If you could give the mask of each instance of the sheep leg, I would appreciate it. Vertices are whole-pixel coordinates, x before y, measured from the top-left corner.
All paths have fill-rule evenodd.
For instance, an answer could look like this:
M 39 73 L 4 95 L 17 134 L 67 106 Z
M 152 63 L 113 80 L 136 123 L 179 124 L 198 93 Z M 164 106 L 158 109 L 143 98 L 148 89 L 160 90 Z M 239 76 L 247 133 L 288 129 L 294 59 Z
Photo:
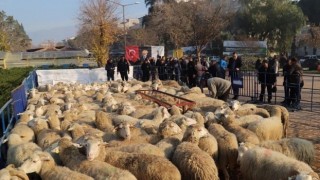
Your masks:
M 229 180 L 230 178 L 229 174 L 226 167 L 224 166 L 222 169 L 224 175 L 224 179 L 226 180 Z

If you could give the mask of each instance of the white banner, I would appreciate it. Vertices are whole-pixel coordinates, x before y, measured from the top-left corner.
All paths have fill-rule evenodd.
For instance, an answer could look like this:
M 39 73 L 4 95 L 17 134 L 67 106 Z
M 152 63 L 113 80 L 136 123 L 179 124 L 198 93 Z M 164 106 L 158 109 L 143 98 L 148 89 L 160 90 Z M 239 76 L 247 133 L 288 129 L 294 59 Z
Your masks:
M 151 46 L 151 57 L 152 57 L 156 59 L 158 55 L 162 57 L 163 55 L 164 57 L 164 46 Z
M 38 85 L 41 86 L 48 84 L 52 84 L 53 85 L 59 82 L 70 83 L 74 83 L 87 84 L 95 82 L 103 82 L 107 81 L 107 74 L 105 69 L 103 68 L 97 68 L 92 70 L 86 69 L 67 69 L 45 70 L 36 70 L 37 75 L 38 79 Z M 129 79 L 133 79 L 133 68 L 134 67 L 130 66 L 130 72 L 128 75 Z M 121 75 L 117 73 L 117 67 L 115 70 L 115 80 L 121 79 Z

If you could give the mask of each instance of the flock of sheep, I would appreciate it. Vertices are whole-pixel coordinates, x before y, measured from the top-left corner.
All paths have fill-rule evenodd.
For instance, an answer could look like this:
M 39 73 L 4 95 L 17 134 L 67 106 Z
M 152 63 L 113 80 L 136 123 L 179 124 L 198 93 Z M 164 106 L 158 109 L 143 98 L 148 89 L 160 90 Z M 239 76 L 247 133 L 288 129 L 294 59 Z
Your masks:
M 174 81 L 166 81 L 142 82 L 133 80 L 128 82 L 115 82 L 95 83 L 88 85 L 59 83 L 31 90 L 29 94 L 28 105 L 26 111 L 20 114 L 20 119 L 16 124 L 7 138 L 8 147 L 7 156 L 7 167 L 0 171 L 0 180 L 39 178 L 51 180 L 119 179 L 128 180 L 169 180 L 192 179 L 210 180 L 223 179 L 267 180 L 319 180 L 319 176 L 309 167 L 315 156 L 313 144 L 307 140 L 296 138 L 286 138 L 289 116 L 288 111 L 281 106 L 273 105 L 265 105 L 241 104 L 237 101 L 233 101 L 229 104 L 206 96 L 199 88 L 191 88 L 181 86 Z M 195 101 L 197 105 L 187 112 L 182 112 L 180 108 L 174 105 L 169 110 L 163 107 L 144 99 L 134 91 L 155 89 Z M 158 97 L 169 101 L 164 97 Z

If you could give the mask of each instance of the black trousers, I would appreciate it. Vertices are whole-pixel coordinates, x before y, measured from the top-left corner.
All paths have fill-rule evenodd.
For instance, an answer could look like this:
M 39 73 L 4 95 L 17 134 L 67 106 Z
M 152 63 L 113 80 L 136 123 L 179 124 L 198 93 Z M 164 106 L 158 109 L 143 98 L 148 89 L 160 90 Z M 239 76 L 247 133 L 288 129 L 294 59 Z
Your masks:
M 218 97 L 218 99 L 222 100 L 226 102 L 229 97 L 229 96 L 231 89 L 231 85 L 224 94 Z
M 261 88 L 260 99 L 258 100 L 263 101 L 263 98 L 265 94 L 265 89 L 267 88 L 268 97 L 268 101 L 270 101 L 272 98 L 272 85 L 268 84 L 261 84 Z
M 283 84 L 284 86 L 284 90 L 285 98 L 284 102 L 286 105 L 290 105 L 291 101 L 289 92 L 291 91 L 289 91 L 290 89 L 287 84 L 287 83 L 284 82 Z
M 233 80 L 238 77 L 232 76 L 231 75 L 232 88 L 234 96 L 237 97 L 239 96 L 239 88 L 233 84 Z
M 299 85 L 295 85 L 297 86 L 290 86 L 290 99 L 293 105 L 300 105 L 301 95 L 301 89 Z
M 148 72 L 143 72 L 142 81 L 144 82 L 149 81 L 150 77 L 150 73 Z
M 113 80 L 111 81 L 114 81 L 114 73 L 107 73 L 107 80 L 109 81 Z
M 128 73 L 126 72 L 120 72 L 121 77 L 122 81 L 126 81 L 124 80 L 128 81 Z

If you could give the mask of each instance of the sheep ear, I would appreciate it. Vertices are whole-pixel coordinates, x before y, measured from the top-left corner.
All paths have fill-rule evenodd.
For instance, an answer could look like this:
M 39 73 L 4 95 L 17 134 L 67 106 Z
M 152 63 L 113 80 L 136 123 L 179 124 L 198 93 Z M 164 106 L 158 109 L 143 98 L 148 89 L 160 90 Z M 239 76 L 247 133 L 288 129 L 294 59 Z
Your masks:
M 104 142 L 100 145 L 105 146 L 106 146 L 110 143 Z
M 117 127 L 114 127 L 113 132 L 116 132 L 119 128 L 119 126 L 115 126 Z
M 59 154 L 60 152 L 59 146 L 57 147 L 56 147 L 50 151 L 53 153 Z
M 72 145 L 78 148 L 82 148 L 83 146 L 77 143 L 72 143 Z
M 49 155 L 41 153 L 39 153 L 39 156 L 42 161 L 50 161 L 50 159 Z

